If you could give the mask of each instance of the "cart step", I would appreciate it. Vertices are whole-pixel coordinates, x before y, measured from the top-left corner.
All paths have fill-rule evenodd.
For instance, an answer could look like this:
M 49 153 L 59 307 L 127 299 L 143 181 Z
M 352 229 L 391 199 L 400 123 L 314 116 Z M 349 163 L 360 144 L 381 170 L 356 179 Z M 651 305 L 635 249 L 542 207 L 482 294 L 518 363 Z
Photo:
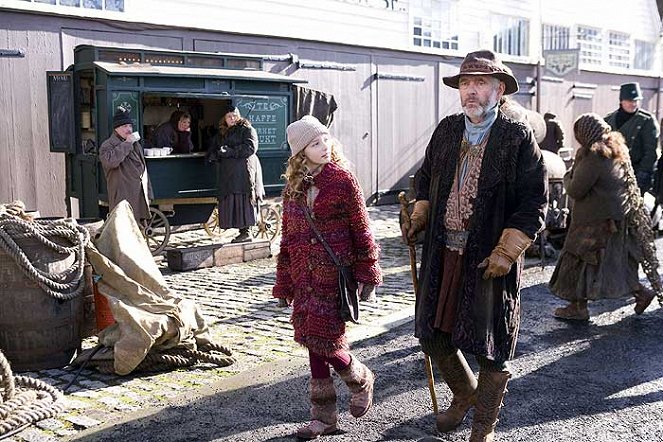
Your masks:
M 271 257 L 270 241 L 266 240 L 255 240 L 251 242 L 232 244 L 213 244 L 182 248 L 177 248 L 167 249 L 166 254 L 168 266 L 171 270 L 180 271 L 185 271 L 244 262 L 264 258 Z

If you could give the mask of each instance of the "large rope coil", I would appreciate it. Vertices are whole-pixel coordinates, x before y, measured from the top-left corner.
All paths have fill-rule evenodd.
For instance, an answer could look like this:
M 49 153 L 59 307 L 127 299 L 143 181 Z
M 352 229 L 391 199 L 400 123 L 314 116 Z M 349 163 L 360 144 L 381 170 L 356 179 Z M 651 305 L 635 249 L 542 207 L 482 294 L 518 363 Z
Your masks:
M 166 371 L 178 368 L 190 367 L 200 363 L 209 363 L 221 367 L 231 366 L 235 361 L 230 349 L 222 345 L 214 343 L 209 343 L 198 348 L 198 350 L 193 350 L 182 348 L 175 348 L 159 351 L 152 351 L 148 353 L 140 364 L 134 370 L 135 373 L 146 372 L 153 372 Z M 113 360 L 93 360 L 89 363 L 102 373 L 112 374 L 115 373 Z
M 84 288 L 83 274 L 85 261 L 85 247 L 91 238 L 87 229 L 78 225 L 72 220 L 64 220 L 48 221 L 32 220 L 25 212 L 23 203 L 19 202 L 8 204 L 0 204 L 0 249 L 12 257 L 26 276 L 37 283 L 42 290 L 50 296 L 60 300 L 71 300 L 80 295 Z M 34 239 L 44 247 L 64 256 L 74 254 L 75 262 L 72 266 L 58 273 L 47 272 L 35 267 L 21 245 L 24 239 Z M 60 243 L 72 244 L 66 246 Z
M 62 400 L 63 396 L 62 392 L 56 388 L 49 385 L 42 381 L 25 376 L 13 376 L 9 363 L 0 350 L 0 438 L 7 437 L 38 421 L 53 417 L 66 409 Z

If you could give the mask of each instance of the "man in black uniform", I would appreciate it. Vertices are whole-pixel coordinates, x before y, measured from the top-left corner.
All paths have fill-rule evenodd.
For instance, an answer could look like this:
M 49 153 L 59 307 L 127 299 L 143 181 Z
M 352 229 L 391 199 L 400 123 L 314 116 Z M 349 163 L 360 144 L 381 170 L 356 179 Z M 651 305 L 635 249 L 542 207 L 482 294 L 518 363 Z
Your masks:
M 657 154 L 656 149 L 658 144 L 659 126 L 655 118 L 651 113 L 640 108 L 640 102 L 643 98 L 639 82 L 623 83 L 620 88 L 620 105 L 619 109 L 607 115 L 604 119 L 611 127 L 624 135 L 628 146 L 632 164 L 641 193 L 642 195 L 651 188 Z

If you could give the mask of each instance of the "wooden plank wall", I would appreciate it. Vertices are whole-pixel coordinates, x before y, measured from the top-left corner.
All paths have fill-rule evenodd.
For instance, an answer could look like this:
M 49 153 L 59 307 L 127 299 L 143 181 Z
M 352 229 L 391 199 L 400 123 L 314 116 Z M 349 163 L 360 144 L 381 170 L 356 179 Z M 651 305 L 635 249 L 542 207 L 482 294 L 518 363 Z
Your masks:
M 0 46 L 9 49 L 22 49 L 25 54 L 25 58 L 0 58 L 0 108 L 3 114 L 0 118 L 0 184 L 0 203 L 19 199 L 25 202 L 28 208 L 42 210 L 45 215 L 55 214 L 55 207 L 64 208 L 64 163 L 62 155 L 49 154 L 46 90 L 46 70 L 60 70 L 60 46 L 57 30 L 34 27 L 34 17 L 20 14 L 11 14 L 11 19 L 0 19 L 5 24 L 0 31 Z
M 298 68 L 287 62 L 267 62 L 266 70 L 309 80 L 308 87 L 334 94 L 340 106 L 331 130 L 344 144 L 346 154 L 355 167 L 366 197 L 378 191 L 406 186 L 408 177 L 420 164 L 426 144 L 436 124 L 443 116 L 460 111 L 457 91 L 442 85 L 442 77 L 457 73 L 461 58 L 365 48 L 270 37 L 244 36 L 183 29 L 156 29 L 132 25 L 131 32 L 119 23 L 116 27 L 101 22 L 0 11 L 0 22 L 11 24 L 0 30 L 0 47 L 24 49 L 26 58 L 0 58 L 0 108 L 5 109 L 0 120 L 0 203 L 18 198 L 47 215 L 64 215 L 65 175 L 63 155 L 48 153 L 47 109 L 45 71 L 65 69 L 73 59 L 73 49 L 78 44 L 177 49 L 278 55 L 297 54 L 300 59 L 316 63 L 335 63 L 355 67 L 350 71 Z M 591 110 L 604 115 L 618 106 L 618 84 L 627 81 L 641 81 L 646 97 L 642 107 L 656 111 L 658 78 L 582 71 L 562 79 L 550 78 L 542 83 L 541 112 L 552 111 L 558 114 L 570 139 L 572 122 L 579 113 Z M 536 65 L 509 63 L 521 82 L 536 75 Z M 375 80 L 376 72 L 425 78 L 423 82 L 402 80 Z M 515 98 L 526 106 L 534 107 L 537 101 L 525 93 Z

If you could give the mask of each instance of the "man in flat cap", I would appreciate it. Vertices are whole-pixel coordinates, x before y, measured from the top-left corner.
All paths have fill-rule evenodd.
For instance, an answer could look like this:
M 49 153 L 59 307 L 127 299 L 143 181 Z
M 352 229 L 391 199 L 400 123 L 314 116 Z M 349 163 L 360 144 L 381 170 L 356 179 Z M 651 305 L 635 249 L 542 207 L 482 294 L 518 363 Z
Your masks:
M 142 147 L 133 133 L 133 121 L 129 112 L 122 107 L 118 107 L 113 117 L 113 126 L 114 130 L 110 137 L 102 143 L 99 152 L 99 158 L 106 178 L 109 208 L 110 212 L 122 200 L 128 201 L 132 208 L 136 222 L 140 225 L 144 225 L 144 220 L 149 220 L 151 216 L 149 206 L 149 201 L 152 194 L 151 185 L 149 181 Z
M 437 431 L 448 432 L 458 427 L 471 407 L 475 408 L 470 441 L 492 441 L 499 411 L 510 375 L 507 361 L 513 357 L 520 320 L 519 292 L 523 253 L 543 228 L 547 203 L 547 180 L 541 153 L 528 125 L 506 117 L 497 105 L 503 95 L 517 93 L 518 83 L 510 70 L 488 49 L 467 54 L 457 75 L 442 79 L 447 86 L 458 89 L 463 112 L 443 119 L 436 128 L 428 145 L 423 163 L 415 176 L 416 201 L 410 222 L 403 225 L 403 236 L 411 243 L 419 232 L 425 229 L 425 235 L 416 304 L 415 331 L 424 352 L 434 360 L 454 396 L 450 407 L 436 417 Z M 475 355 L 480 368 L 478 381 L 464 357 L 463 351 Z
M 651 188 L 655 162 L 656 162 L 659 131 L 659 126 L 655 118 L 651 113 L 640 108 L 640 102 L 643 98 L 639 83 L 631 82 L 620 85 L 620 106 L 617 110 L 609 114 L 604 118 L 613 130 L 619 131 L 625 138 L 628 146 L 632 164 L 641 193 L 642 195 Z

